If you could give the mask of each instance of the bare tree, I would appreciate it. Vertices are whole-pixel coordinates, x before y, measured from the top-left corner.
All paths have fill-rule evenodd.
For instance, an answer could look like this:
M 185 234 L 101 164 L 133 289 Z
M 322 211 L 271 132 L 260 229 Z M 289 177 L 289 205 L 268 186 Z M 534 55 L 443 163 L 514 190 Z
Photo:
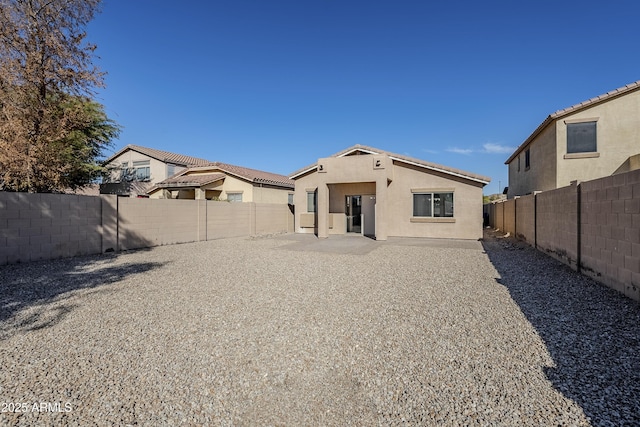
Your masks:
M 119 127 L 105 116 L 102 106 L 92 100 L 96 90 L 103 87 L 103 73 L 93 64 L 95 45 L 86 42 L 85 27 L 99 10 L 101 0 L 0 0 L 0 189 L 19 191 L 60 191 L 85 185 L 97 176 L 98 160 L 102 150 L 118 133 Z

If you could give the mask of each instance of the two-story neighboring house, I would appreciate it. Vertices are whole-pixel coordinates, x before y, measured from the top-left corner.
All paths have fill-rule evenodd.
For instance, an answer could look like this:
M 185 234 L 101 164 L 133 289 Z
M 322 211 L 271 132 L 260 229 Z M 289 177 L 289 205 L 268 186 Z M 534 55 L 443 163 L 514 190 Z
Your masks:
M 106 177 L 100 187 L 100 192 L 104 194 L 113 194 L 135 196 L 146 196 L 147 191 L 156 184 L 192 166 L 210 164 L 208 160 L 146 147 L 135 145 L 127 145 L 106 160 L 105 163 L 110 170 L 109 176 Z
M 185 169 L 175 175 L 155 184 L 148 192 L 151 198 L 225 200 L 232 202 L 249 202 L 293 204 L 294 181 L 285 176 L 269 172 L 218 162 L 213 162 L 205 165 L 195 166 Z
M 509 169 L 508 197 L 530 194 L 536 191 L 544 191 L 567 186 L 573 181 L 586 181 L 630 170 L 636 167 L 638 157 L 633 157 L 640 154 L 640 80 L 620 88 L 551 114 L 536 129 L 516 150 L 505 163 Z

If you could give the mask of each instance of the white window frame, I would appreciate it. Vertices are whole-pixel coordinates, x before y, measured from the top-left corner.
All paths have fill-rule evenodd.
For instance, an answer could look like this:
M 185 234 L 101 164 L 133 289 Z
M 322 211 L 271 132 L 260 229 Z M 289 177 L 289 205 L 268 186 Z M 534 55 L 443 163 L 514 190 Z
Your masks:
M 145 161 L 133 161 L 132 163 L 135 180 L 140 181 L 147 181 L 151 179 L 150 163 L 149 159 Z
M 230 202 L 243 202 L 243 192 L 227 192 L 227 200 Z
M 424 218 L 429 219 L 451 219 L 455 218 L 455 191 L 450 189 L 436 189 L 432 190 L 412 190 L 412 218 L 420 219 Z M 445 215 L 435 215 L 436 200 L 436 195 L 440 195 L 441 200 L 446 194 L 451 194 L 451 215 L 446 215 L 446 205 L 445 208 Z M 416 215 L 416 196 L 430 196 L 430 215 Z
M 307 196 L 307 213 L 315 213 L 317 208 L 317 195 L 316 191 L 308 191 L 306 192 Z

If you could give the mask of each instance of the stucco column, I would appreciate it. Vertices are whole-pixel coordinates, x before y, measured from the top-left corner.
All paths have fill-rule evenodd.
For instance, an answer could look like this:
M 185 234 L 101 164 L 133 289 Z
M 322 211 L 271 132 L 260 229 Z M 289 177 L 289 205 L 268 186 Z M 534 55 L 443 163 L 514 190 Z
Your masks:
M 328 238 L 329 210 L 329 192 L 328 187 L 326 183 L 322 182 L 318 184 L 317 191 L 317 208 L 318 234 L 318 238 Z
M 376 180 L 376 217 L 375 228 L 376 240 L 387 240 L 388 227 L 387 226 L 387 204 L 388 184 L 386 174 L 385 174 Z
M 195 191 L 195 199 L 198 200 L 205 200 L 205 190 L 198 188 L 196 188 Z

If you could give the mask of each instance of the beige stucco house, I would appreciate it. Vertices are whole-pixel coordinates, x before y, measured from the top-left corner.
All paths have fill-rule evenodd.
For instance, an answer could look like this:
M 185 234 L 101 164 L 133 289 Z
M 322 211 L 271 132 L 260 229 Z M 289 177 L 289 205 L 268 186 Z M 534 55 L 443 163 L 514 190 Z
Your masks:
M 148 195 L 152 198 L 225 200 L 235 202 L 248 202 L 293 204 L 293 198 L 294 182 L 285 176 L 268 172 L 217 162 L 213 162 L 205 165 L 191 167 L 183 170 L 171 177 L 157 183 L 148 191 Z
M 179 154 L 136 145 L 127 145 L 106 160 L 105 165 L 111 170 L 101 186 L 101 193 L 138 196 L 146 196 L 146 192 L 155 184 L 162 181 L 191 166 L 209 164 L 209 160 Z
M 476 239 L 482 238 L 482 189 L 491 180 L 486 177 L 366 146 L 356 145 L 332 156 L 320 159 L 315 163 L 293 173 L 290 178 L 295 181 L 295 228 L 297 233 L 316 233 L 319 238 L 326 238 L 333 234 L 359 233 L 385 241 L 389 236 Z
M 551 114 L 538 127 L 517 149 L 505 162 L 508 166 L 509 176 L 508 197 L 530 194 L 536 191 L 544 191 L 567 186 L 573 181 L 585 181 L 631 170 L 640 166 L 637 155 L 640 154 L 640 80 L 623 87 Z

